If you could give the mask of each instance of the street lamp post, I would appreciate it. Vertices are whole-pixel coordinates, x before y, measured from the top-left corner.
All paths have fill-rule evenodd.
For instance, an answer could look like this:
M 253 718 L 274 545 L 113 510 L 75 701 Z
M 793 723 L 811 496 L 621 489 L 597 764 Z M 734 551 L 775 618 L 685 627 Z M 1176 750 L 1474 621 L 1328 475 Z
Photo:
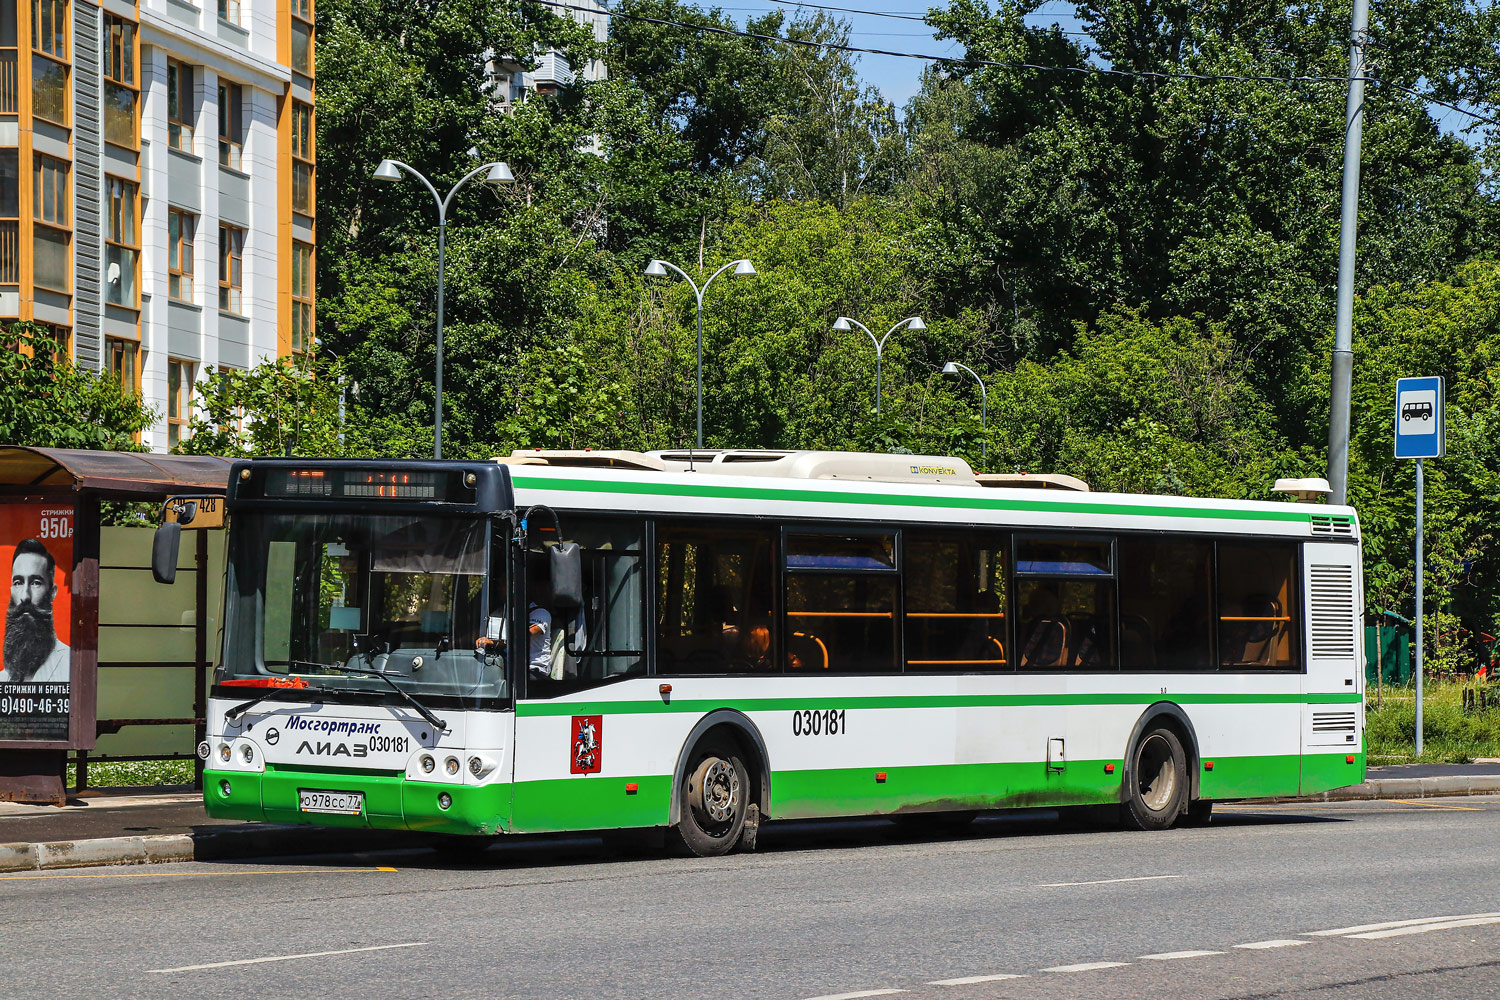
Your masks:
M 485 182 L 493 184 L 510 184 L 515 179 L 507 163 L 499 161 L 484 164 L 469 172 L 452 187 L 446 197 L 441 197 L 432 183 L 420 172 L 406 163 L 387 158 L 381 161 L 373 176 L 375 180 L 391 182 L 400 181 L 402 171 L 421 181 L 434 197 L 438 210 L 439 229 L 438 244 L 437 311 L 436 342 L 434 457 L 442 459 L 442 392 L 445 253 L 447 211 L 456 193 L 470 181 L 482 173 L 486 173 Z
M 865 332 L 871 339 L 875 346 L 877 354 L 877 379 L 876 390 L 877 416 L 881 411 L 881 394 L 883 347 L 885 342 L 892 333 L 903 327 L 919 331 L 927 328 L 920 316 L 909 317 L 895 324 L 882 336 L 877 338 L 871 330 L 863 324 L 848 317 L 839 316 L 833 325 L 833 329 L 840 331 L 848 331 L 856 327 Z
M 696 446 L 700 450 L 704 447 L 703 432 L 703 311 L 704 296 L 711 282 L 732 267 L 736 276 L 753 276 L 757 273 L 748 259 L 739 259 L 723 265 L 706 280 L 700 288 L 686 272 L 669 262 L 652 258 L 644 272 L 648 276 L 666 276 L 669 269 L 688 282 L 695 292 L 697 306 L 697 395 L 696 399 L 697 413 Z
M 982 430 L 983 434 L 981 442 L 982 448 L 982 464 L 987 455 L 987 394 L 985 386 L 981 378 L 971 369 L 964 365 L 950 361 L 945 364 L 941 373 L 946 376 L 957 376 L 960 372 L 964 372 L 973 377 L 980 389 L 981 397 Z

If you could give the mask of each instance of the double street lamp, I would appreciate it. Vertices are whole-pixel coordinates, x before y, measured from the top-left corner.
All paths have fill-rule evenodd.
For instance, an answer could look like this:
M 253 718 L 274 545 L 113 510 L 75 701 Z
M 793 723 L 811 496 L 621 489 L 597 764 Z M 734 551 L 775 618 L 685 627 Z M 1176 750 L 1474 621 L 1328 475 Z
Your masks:
M 507 163 L 499 161 L 484 164 L 471 171 L 453 185 L 446 197 L 442 197 L 426 176 L 406 163 L 387 158 L 382 160 L 373 175 L 374 180 L 390 182 L 399 181 L 403 171 L 421 181 L 433 196 L 438 209 L 438 252 L 434 443 L 434 458 L 442 459 L 443 322 L 444 314 L 445 242 L 448 209 L 457 192 L 480 174 L 485 174 L 485 183 L 500 185 L 513 183 L 515 178 Z
M 883 346 L 890 335 L 902 327 L 918 331 L 926 329 L 924 321 L 918 316 L 907 317 L 894 325 L 882 336 L 877 338 L 873 332 L 863 324 L 848 317 L 839 316 L 833 325 L 835 331 L 848 331 L 856 327 L 865 332 L 875 345 L 877 355 L 876 408 L 877 416 L 881 411 L 881 385 Z
M 983 460 L 987 455 L 987 394 L 985 386 L 981 378 L 971 369 L 961 364 L 949 361 L 945 364 L 941 373 L 946 376 L 958 376 L 960 372 L 966 373 L 974 379 L 978 385 L 981 393 L 981 414 L 983 435 L 981 440 L 982 448 L 981 456 Z
M 656 277 L 666 276 L 669 269 L 677 274 L 693 288 L 697 305 L 697 413 L 696 446 L 699 450 L 704 447 L 703 428 L 703 311 L 704 295 L 712 281 L 732 268 L 735 276 L 753 276 L 757 273 L 748 259 L 738 259 L 723 265 L 708 278 L 700 288 L 686 272 L 669 262 L 652 258 L 645 270 L 645 276 Z

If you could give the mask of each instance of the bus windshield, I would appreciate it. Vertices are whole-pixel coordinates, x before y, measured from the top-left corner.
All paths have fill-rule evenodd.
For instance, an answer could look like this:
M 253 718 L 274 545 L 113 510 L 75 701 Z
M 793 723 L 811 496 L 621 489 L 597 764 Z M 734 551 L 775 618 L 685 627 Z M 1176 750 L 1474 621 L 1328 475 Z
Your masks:
M 503 585 L 487 589 L 485 520 L 412 514 L 298 513 L 246 512 L 235 518 L 222 678 L 228 680 L 291 674 L 318 676 L 317 688 L 389 693 L 389 686 L 373 673 L 382 673 L 410 694 L 488 699 L 506 696 L 500 645 L 479 651 L 475 643 L 503 619 Z

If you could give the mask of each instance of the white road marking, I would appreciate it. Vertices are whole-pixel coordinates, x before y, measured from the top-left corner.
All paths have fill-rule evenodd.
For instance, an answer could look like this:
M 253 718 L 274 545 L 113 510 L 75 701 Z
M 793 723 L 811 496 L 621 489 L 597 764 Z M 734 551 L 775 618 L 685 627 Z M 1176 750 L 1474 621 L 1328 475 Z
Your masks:
M 1140 956 L 1144 960 L 1165 961 L 1222 955 L 1223 951 L 1199 950 L 1178 951 Z
M 873 990 L 824 995 L 810 998 L 806 1000 L 858 1000 L 862 998 L 884 996 L 906 992 L 904 989 L 878 989 Z
M 1321 937 L 1334 936 L 1350 936 L 1365 932 L 1391 929 L 1445 921 L 1479 918 L 1500 917 L 1500 911 L 1495 912 L 1433 917 L 1427 917 L 1367 924 L 1313 932 L 1306 932 L 1305 936 Z
M 1024 975 L 1010 974 L 998 974 L 994 975 L 969 976 L 928 982 L 926 985 L 955 986 L 970 985 L 1022 978 L 1028 978 Z
M 1271 940 L 1234 945 L 1237 949 L 1263 950 L 1300 946 L 1312 943 L 1304 940 L 1275 939 Z
M 1177 879 L 1186 877 L 1181 875 L 1157 875 L 1153 876 L 1122 878 L 1091 881 L 1044 884 L 1037 887 L 1045 888 L 1087 886 L 1150 881 L 1154 880 Z
M 1364 940 L 1375 940 L 1456 928 L 1495 924 L 1500 924 L 1500 916 L 1476 916 L 1467 918 L 1452 919 L 1378 931 L 1349 935 L 1350 938 Z
M 1043 969 L 1044 972 L 1063 973 L 1072 973 L 1090 971 L 1127 966 L 1131 963 L 1117 962 L 1092 962 L 1052 967 Z
M 147 970 L 152 973 L 174 973 L 255 964 L 374 951 L 425 946 L 429 942 L 411 942 L 409 943 L 393 944 L 309 953 L 303 953 L 210 963 L 170 968 Z M 874 994 L 857 994 L 858 997 Z

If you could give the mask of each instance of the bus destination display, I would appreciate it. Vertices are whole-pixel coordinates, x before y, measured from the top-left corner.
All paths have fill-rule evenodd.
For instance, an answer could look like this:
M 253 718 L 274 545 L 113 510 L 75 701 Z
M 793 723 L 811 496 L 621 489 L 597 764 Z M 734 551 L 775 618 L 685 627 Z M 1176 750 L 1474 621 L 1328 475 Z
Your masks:
M 264 485 L 264 497 L 278 499 L 342 499 L 414 501 L 451 500 L 455 485 L 452 474 L 428 471 L 405 471 L 362 469 L 267 469 Z

